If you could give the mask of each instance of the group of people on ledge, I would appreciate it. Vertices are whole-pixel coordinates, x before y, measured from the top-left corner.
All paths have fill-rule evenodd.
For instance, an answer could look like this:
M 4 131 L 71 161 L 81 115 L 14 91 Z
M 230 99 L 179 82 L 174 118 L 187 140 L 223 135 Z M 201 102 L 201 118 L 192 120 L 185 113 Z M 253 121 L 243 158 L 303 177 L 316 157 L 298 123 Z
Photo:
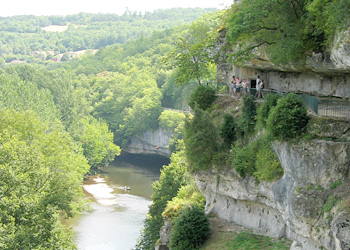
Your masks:
M 231 81 L 230 88 L 230 96 L 236 96 L 240 97 L 242 95 L 250 95 L 251 83 L 249 79 L 244 79 L 242 80 L 235 76 L 233 76 Z M 256 80 L 256 91 L 255 96 L 259 98 L 260 98 L 260 95 L 263 99 L 263 92 L 261 91 L 264 87 L 264 84 L 262 78 L 261 80 L 259 75 Z

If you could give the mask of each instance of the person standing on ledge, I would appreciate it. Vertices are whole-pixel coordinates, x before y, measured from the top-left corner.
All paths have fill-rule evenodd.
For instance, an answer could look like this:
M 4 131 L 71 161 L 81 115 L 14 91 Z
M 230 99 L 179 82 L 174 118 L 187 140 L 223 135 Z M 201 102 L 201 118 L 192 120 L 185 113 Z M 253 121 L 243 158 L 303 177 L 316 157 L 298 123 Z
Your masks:
M 260 82 L 261 80 L 259 75 L 256 80 L 256 92 L 255 96 L 260 98 Z

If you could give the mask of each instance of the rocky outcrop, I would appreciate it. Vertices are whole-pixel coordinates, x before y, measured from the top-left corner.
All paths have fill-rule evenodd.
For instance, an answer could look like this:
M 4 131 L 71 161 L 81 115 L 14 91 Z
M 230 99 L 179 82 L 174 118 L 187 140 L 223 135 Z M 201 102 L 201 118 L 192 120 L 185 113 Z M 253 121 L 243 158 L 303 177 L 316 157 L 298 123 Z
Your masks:
M 304 65 L 286 65 L 282 66 L 273 64 L 262 49 L 256 52 L 256 57 L 247 62 L 242 66 L 238 66 L 228 63 L 227 61 L 231 46 L 227 45 L 225 39 L 225 31 L 223 30 L 219 36 L 214 53 L 218 55 L 217 68 L 217 81 L 220 83 L 229 83 L 233 75 L 237 76 L 242 79 L 250 79 L 254 81 L 258 75 L 265 81 L 265 88 L 273 89 L 283 92 L 297 92 L 306 93 L 319 96 L 334 96 L 344 98 L 350 97 L 350 30 L 338 35 L 335 39 L 334 44 L 330 49 L 329 52 L 314 54 L 308 57 Z
M 169 250 L 169 246 L 168 248 L 169 243 L 169 239 L 171 232 L 172 228 L 172 224 L 171 219 L 165 219 L 164 221 L 164 225 L 161 227 L 160 232 L 160 238 L 155 247 L 155 250 Z
M 170 157 L 171 154 L 169 149 L 167 148 L 170 139 L 172 135 L 169 131 L 159 127 L 157 130 L 152 130 L 145 131 L 141 136 L 135 136 L 131 138 L 130 142 L 124 150 L 125 152 L 133 154 L 151 154 L 158 155 L 166 157 Z
M 244 179 L 237 175 L 233 169 L 219 171 L 215 170 L 196 173 L 195 177 L 199 188 L 206 198 L 206 212 L 214 214 L 222 219 L 233 222 L 251 229 L 256 233 L 276 237 L 286 237 L 294 241 L 292 249 L 308 250 L 325 249 L 349 249 L 350 243 L 350 186 L 349 182 L 350 160 L 350 142 L 336 142 L 320 140 L 313 140 L 296 144 L 281 142 L 275 142 L 274 147 L 284 170 L 284 177 L 274 182 L 258 182 L 252 177 Z M 335 183 L 342 184 L 337 189 Z

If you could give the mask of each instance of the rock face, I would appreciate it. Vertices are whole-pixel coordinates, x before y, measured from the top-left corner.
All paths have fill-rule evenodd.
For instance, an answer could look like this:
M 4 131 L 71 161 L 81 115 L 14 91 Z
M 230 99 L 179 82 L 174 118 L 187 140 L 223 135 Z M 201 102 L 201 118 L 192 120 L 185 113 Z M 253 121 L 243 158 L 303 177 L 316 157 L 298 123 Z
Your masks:
M 265 88 L 268 88 L 283 92 L 300 92 L 320 96 L 335 96 L 343 98 L 349 98 L 350 94 L 350 30 L 338 35 L 335 39 L 334 44 L 328 53 L 324 53 L 314 54 L 308 57 L 304 65 L 294 65 L 278 66 L 273 64 L 266 55 L 263 50 L 257 51 L 256 57 L 247 62 L 242 66 L 236 66 L 227 62 L 227 55 L 231 52 L 226 48 L 231 48 L 226 43 L 224 29 L 219 36 L 214 53 L 218 55 L 217 68 L 217 82 L 230 84 L 229 83 L 233 75 L 237 76 L 242 79 L 246 79 L 256 80 L 258 75 L 264 80 Z M 340 36 L 342 39 L 340 44 L 339 42 Z
M 161 227 L 160 232 L 160 238 L 155 247 L 155 250 L 169 250 L 168 246 L 169 242 L 169 238 L 171 233 L 172 228 L 172 224 L 171 220 L 167 219 L 164 220 L 164 225 Z
M 166 157 L 170 157 L 171 153 L 167 147 L 172 134 L 168 131 L 162 128 L 158 128 L 157 130 L 149 131 L 151 130 L 146 131 L 140 136 L 132 137 L 130 142 L 124 150 L 129 153 L 134 154 L 151 154 L 160 155 Z
M 196 173 L 195 177 L 199 188 L 206 198 L 206 212 L 214 214 L 220 218 L 243 226 L 252 229 L 257 233 L 274 237 L 286 237 L 294 241 L 291 249 L 309 250 L 324 249 L 349 249 L 350 245 L 350 187 L 348 183 L 350 167 L 350 142 L 336 142 L 320 140 L 313 140 L 308 142 L 304 142 L 297 145 L 284 142 L 275 142 L 274 147 L 284 170 L 284 177 L 274 182 L 258 182 L 252 177 L 244 179 L 237 175 L 233 169 L 218 172 L 215 170 Z M 331 185 L 338 182 L 343 183 L 340 187 L 330 189 Z

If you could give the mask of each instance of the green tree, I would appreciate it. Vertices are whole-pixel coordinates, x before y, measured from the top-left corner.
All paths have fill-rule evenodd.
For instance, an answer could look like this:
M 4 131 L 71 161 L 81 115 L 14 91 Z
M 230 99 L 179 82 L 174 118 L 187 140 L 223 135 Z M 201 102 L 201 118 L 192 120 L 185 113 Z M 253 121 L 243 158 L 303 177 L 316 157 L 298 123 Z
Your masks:
M 189 100 L 188 104 L 193 110 L 197 104 L 199 108 L 203 110 L 204 110 L 208 109 L 215 100 L 216 98 L 215 93 L 215 89 L 207 86 L 201 86 L 203 85 L 199 86 L 192 92 Z
M 68 53 L 67 52 L 63 54 L 61 58 L 61 60 L 62 62 L 67 61 L 71 60 L 70 59 L 70 57 Z
M 244 136 L 253 134 L 255 130 L 256 118 L 257 111 L 256 110 L 255 98 L 252 96 L 244 96 L 243 98 L 242 113 L 239 118 L 238 125 L 239 123 L 239 129 L 242 133 Z
M 191 23 L 188 29 L 178 40 L 176 44 L 176 48 L 168 55 L 167 59 L 176 69 L 175 82 L 181 85 L 189 82 L 192 80 L 196 80 L 200 86 L 203 79 L 213 79 L 213 71 L 215 68 L 214 59 L 210 50 L 214 45 L 216 35 L 215 33 L 218 22 L 218 14 L 217 13 Z
M 59 214 L 70 216 L 76 211 L 78 196 L 82 194 L 81 186 L 84 174 L 88 171 L 89 167 L 85 158 L 68 133 L 58 129 L 49 130 L 42 124 L 40 120 L 32 111 L 22 112 L 17 112 L 12 109 L 0 109 L 0 116 L 0 235 L 0 245 L 2 249 L 75 249 L 72 234 L 60 223 Z
M 76 136 L 78 141 L 82 144 L 84 154 L 92 168 L 95 169 L 100 165 L 106 166 L 109 162 L 113 161 L 116 155 L 120 155 L 121 149 L 113 143 L 114 141 L 114 137 L 113 133 L 109 131 L 108 126 L 102 119 L 98 120 L 90 116 L 86 117 L 88 118 L 80 120 L 80 130 Z
M 93 114 L 105 120 L 109 125 L 111 129 L 115 134 L 115 140 L 118 145 L 126 146 L 130 137 L 148 129 L 152 129 L 158 127 L 158 118 L 161 112 L 161 93 L 157 86 L 156 82 L 151 75 L 140 71 L 131 71 L 129 76 L 118 73 L 107 73 L 106 76 L 101 76 L 96 78 L 93 88 L 96 88 L 95 93 L 96 98 L 93 102 L 94 108 Z
M 38 114 L 43 122 L 49 123 L 53 126 L 59 125 L 61 124 L 59 111 L 56 106 L 53 100 L 53 97 L 50 91 L 46 89 L 39 89 L 35 83 L 31 82 L 25 82 L 16 75 L 5 72 L 0 72 L 0 108 L 12 108 L 18 111 L 32 110 Z
M 198 108 L 194 108 L 194 115 L 191 120 L 187 119 L 185 122 L 185 131 L 184 129 L 185 138 L 186 156 L 189 164 L 189 168 L 191 171 L 202 170 L 212 167 L 213 158 L 215 154 L 219 148 L 219 141 L 218 143 L 219 134 L 210 117 L 208 112 L 202 110 Z
M 266 121 L 272 108 L 276 106 L 277 104 L 277 100 L 282 96 L 280 96 L 276 94 L 269 94 L 264 96 L 264 101 L 259 107 L 257 111 L 257 118 L 256 116 L 257 124 L 257 129 L 261 129 L 266 127 Z
M 223 119 L 224 117 L 224 120 L 221 126 L 220 131 L 221 138 L 223 138 L 225 146 L 229 148 L 231 147 L 232 143 L 236 140 L 236 136 L 235 125 L 234 119 L 232 115 L 225 113 Z
M 332 1 L 334 0 L 291 0 L 287 1 L 265 0 L 243 0 L 241 4 L 232 5 L 227 15 L 226 24 L 228 41 L 232 44 L 234 51 L 231 55 L 232 59 L 237 63 L 242 63 L 253 57 L 253 53 L 265 51 L 270 60 L 278 64 L 284 65 L 292 63 L 304 63 L 307 55 L 310 55 L 312 51 L 319 52 L 326 51 L 327 47 L 333 42 L 336 33 L 348 28 L 350 3 L 346 0 Z
M 186 167 L 186 163 L 184 159 L 184 151 L 180 151 L 172 154 L 171 158 L 171 162 L 168 166 L 164 166 L 161 172 L 160 178 L 152 184 L 153 189 L 153 193 L 151 197 L 152 203 L 149 208 L 149 210 L 138 242 L 136 246 L 136 250 L 153 250 L 156 242 L 159 238 L 159 231 L 163 223 L 163 219 L 162 214 L 166 208 L 167 202 L 173 199 L 177 194 L 180 187 L 187 184 L 190 178 Z
M 204 209 L 199 207 L 198 204 L 190 207 L 184 208 L 181 212 L 179 216 L 175 221 L 171 233 L 170 240 L 169 244 L 171 249 L 176 250 L 182 250 L 186 249 L 189 250 L 198 249 L 205 241 L 209 236 L 210 231 L 209 226 L 209 222 L 204 212 Z
M 185 114 L 178 111 L 172 110 L 164 110 L 159 117 L 159 124 L 162 128 L 167 129 L 169 129 L 173 131 L 177 127 L 182 123 L 184 123 L 185 115 Z
M 232 55 L 235 62 L 243 62 L 249 59 L 253 56 L 252 52 L 261 48 L 266 49 L 271 60 L 277 63 L 282 63 L 297 62 L 305 57 L 305 52 L 313 49 L 314 43 L 313 39 L 308 38 L 304 32 L 305 22 L 305 15 L 304 0 L 300 1 L 294 0 L 289 1 L 261 0 L 243 0 L 240 5 L 234 5 L 231 9 L 227 21 L 227 25 L 228 31 L 227 35 L 229 42 L 237 49 Z

